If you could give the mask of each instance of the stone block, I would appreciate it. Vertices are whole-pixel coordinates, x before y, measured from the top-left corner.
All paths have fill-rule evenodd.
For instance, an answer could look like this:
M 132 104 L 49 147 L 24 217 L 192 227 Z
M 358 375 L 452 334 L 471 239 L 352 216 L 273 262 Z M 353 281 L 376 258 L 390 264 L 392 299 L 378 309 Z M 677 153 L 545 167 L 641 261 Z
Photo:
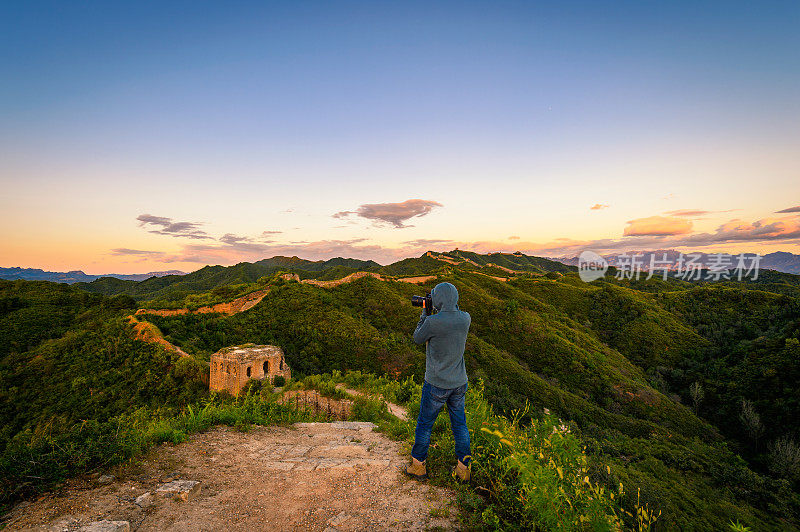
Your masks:
M 168 498 L 173 498 L 177 500 L 188 501 L 198 495 L 201 489 L 200 482 L 191 480 L 175 480 L 164 484 L 157 488 L 157 493 Z
M 80 528 L 80 532 L 130 532 L 131 528 L 128 521 L 119 521 L 103 520 L 90 523 Z
M 151 492 L 147 492 L 135 498 L 135 504 L 141 508 L 146 508 L 153 504 L 154 500 L 153 496 Z

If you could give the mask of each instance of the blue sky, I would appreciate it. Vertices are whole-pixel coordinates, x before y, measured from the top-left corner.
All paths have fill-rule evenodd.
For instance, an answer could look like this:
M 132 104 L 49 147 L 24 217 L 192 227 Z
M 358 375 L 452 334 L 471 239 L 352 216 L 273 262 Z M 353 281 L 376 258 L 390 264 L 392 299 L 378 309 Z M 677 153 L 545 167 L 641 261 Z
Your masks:
M 434 249 L 515 250 L 555 255 L 586 247 L 712 247 L 750 251 L 797 250 L 800 153 L 800 6 L 797 2 L 483 2 L 396 3 L 384 2 L 31 2 L 0 5 L 0 154 L 2 265 L 137 271 L 175 267 L 190 271 L 207 263 L 233 263 L 285 252 L 313 258 L 339 254 L 390 260 Z M 208 238 L 154 230 L 142 215 L 197 225 Z

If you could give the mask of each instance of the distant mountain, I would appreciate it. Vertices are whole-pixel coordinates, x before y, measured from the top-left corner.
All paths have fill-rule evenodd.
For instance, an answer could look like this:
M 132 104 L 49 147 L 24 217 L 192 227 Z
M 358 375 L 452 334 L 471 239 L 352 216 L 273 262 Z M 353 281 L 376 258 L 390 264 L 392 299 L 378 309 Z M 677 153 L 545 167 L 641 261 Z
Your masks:
M 212 290 L 219 287 L 252 283 L 280 271 L 297 273 L 301 278 L 311 278 L 323 279 L 343 277 L 356 271 L 376 271 L 382 267 L 375 261 L 342 258 L 338 257 L 323 261 L 312 261 L 295 257 L 276 256 L 253 262 L 242 262 L 231 266 L 209 265 L 187 274 L 173 275 L 147 279 L 140 282 L 107 278 L 78 283 L 77 287 L 91 292 L 109 295 L 125 293 L 139 300 L 149 299 L 180 300 L 189 294 Z
M 57 272 L 45 271 L 41 269 L 29 268 L 12 267 L 10 268 L 0 268 L 0 279 L 11 280 L 40 280 L 70 284 L 78 282 L 90 282 L 105 277 L 111 277 L 123 280 L 138 281 L 142 281 L 154 277 L 162 277 L 168 275 L 184 275 L 186 273 L 178 270 L 160 271 L 150 272 L 142 274 L 118 274 L 112 273 L 108 274 L 94 275 L 87 274 L 80 270 L 65 272 Z
M 541 275 L 551 272 L 565 273 L 576 269 L 550 259 L 525 255 L 521 253 L 493 253 L 484 255 L 457 250 L 443 253 L 429 251 L 419 257 L 404 259 L 384 267 L 375 261 L 337 257 L 322 261 L 313 261 L 295 257 L 276 256 L 251 263 L 245 262 L 230 266 L 206 266 L 189 274 L 164 276 L 137 282 L 106 278 L 78 284 L 77 287 L 91 292 L 111 295 L 124 293 L 140 300 L 180 301 L 189 294 L 212 290 L 220 287 L 252 283 L 279 272 L 292 272 L 302 279 L 332 280 L 341 278 L 358 271 L 366 271 L 392 277 L 427 275 L 449 269 L 480 272 L 486 275 L 501 277 L 513 274 Z
M 759 269 L 767 269 L 785 273 L 800 274 L 800 255 L 784 252 L 774 252 L 762 256 L 759 265 Z M 676 263 L 681 252 L 674 250 L 651 250 L 647 251 L 634 251 L 626 252 L 627 255 L 638 254 L 642 255 L 642 261 L 645 270 L 649 268 L 651 257 L 656 261 L 663 261 L 666 254 L 666 260 L 672 264 Z M 710 263 L 710 258 L 715 253 L 685 252 L 684 257 L 691 254 L 700 255 L 698 262 L 706 265 Z M 578 266 L 578 256 L 573 257 L 560 257 L 553 259 L 565 264 L 574 266 Z M 611 266 L 616 266 L 622 252 L 603 255 Z M 749 258 L 755 254 L 746 253 Z M 730 254 L 736 256 L 735 252 Z
M 787 252 L 773 252 L 762 257 L 762 267 L 786 273 L 800 274 L 800 255 Z

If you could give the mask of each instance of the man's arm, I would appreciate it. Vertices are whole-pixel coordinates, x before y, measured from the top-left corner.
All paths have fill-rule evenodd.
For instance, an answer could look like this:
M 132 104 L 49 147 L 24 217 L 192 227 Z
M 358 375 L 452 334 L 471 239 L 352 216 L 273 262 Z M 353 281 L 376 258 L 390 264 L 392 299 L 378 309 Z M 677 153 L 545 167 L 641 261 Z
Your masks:
M 415 330 L 413 334 L 413 340 L 418 344 L 426 343 L 425 342 L 430 339 L 431 335 L 431 323 L 425 319 L 428 317 L 423 309 L 420 319 Z

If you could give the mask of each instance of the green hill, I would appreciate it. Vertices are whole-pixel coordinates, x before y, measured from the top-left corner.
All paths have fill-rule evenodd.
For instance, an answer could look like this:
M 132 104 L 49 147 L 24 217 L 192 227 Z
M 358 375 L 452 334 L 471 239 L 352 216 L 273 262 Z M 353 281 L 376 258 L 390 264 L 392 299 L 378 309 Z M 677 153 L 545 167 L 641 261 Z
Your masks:
M 790 293 L 794 278 L 772 279 L 762 284 L 728 282 L 699 285 L 671 280 L 581 282 L 571 268 L 548 260 L 509 254 L 480 255 L 457 251 L 446 254 L 428 254 L 383 267 L 370 262 L 341 259 L 319 262 L 282 257 L 228 267 L 208 267 L 177 279 L 152 279 L 120 287 L 126 295 L 110 297 L 50 283 L 16 282 L 0 286 L 3 331 L 16 331 L 0 364 L 0 411 L 12 421 L 3 432 L 4 442 L 19 441 L 55 420 L 62 431 L 83 418 L 106 420 L 115 413 L 158 404 L 177 409 L 204 395 L 196 369 L 130 338 L 130 329 L 121 319 L 132 310 L 135 296 L 152 308 L 228 298 L 257 289 L 269 288 L 269 294 L 251 310 L 230 316 L 215 314 L 143 315 L 171 341 L 202 362 L 221 347 L 247 342 L 281 344 L 295 375 L 350 370 L 370 371 L 400 379 L 424 374 L 424 350 L 409 339 L 419 311 L 408 300 L 447 279 L 460 289 L 460 306 L 473 316 L 466 354 L 470 379 L 483 378 L 486 396 L 497 410 L 510 414 L 530 403 L 533 418 L 545 408 L 573 424 L 594 464 L 593 480 L 614 488 L 621 481 L 627 490 L 640 488 L 642 502 L 662 511 L 662 529 L 720 530 L 735 519 L 758 530 L 789 530 L 800 523 L 797 468 L 777 468 L 772 443 L 797 436 L 800 301 Z M 328 289 L 282 278 L 284 272 L 298 273 L 298 278 L 336 279 L 356 271 L 374 271 L 386 280 L 364 277 Z M 741 420 L 743 399 L 752 407 L 763 427 L 755 434 Z M 395 277 L 437 275 L 422 285 L 395 281 Z M 62 325 L 47 331 L 48 319 Z M 704 391 L 698 402 L 691 388 Z M 52 397 L 64 398 L 55 407 Z
M 370 260 L 349 259 L 339 257 L 323 261 L 311 261 L 294 257 L 277 256 L 252 263 L 243 262 L 230 267 L 216 266 L 207 266 L 186 275 L 170 275 L 152 278 L 139 282 L 127 281 L 106 277 L 87 283 L 74 283 L 77 287 L 90 292 L 106 295 L 126 294 L 140 301 L 150 301 L 159 306 L 180 306 L 185 298 L 190 295 L 232 285 L 252 283 L 265 276 L 270 276 L 277 272 L 293 273 L 304 279 L 309 278 L 324 280 L 336 279 L 358 271 L 367 271 L 389 276 L 405 276 L 426 275 L 451 268 L 480 271 L 491 274 L 507 275 L 509 273 L 490 265 L 506 266 L 519 272 L 538 273 L 575 271 L 575 268 L 544 258 L 499 253 L 486 255 L 456 251 L 448 253 L 427 253 L 421 257 L 406 259 L 384 266 Z
M 270 275 L 278 271 L 301 272 L 304 277 L 318 277 L 320 273 L 332 269 L 345 274 L 360 270 L 371 271 L 381 267 L 377 262 L 354 259 L 336 258 L 325 261 L 310 261 L 294 257 L 277 256 L 252 263 L 243 262 L 230 267 L 218 266 L 206 266 L 194 272 L 184 275 L 172 275 L 151 278 L 141 282 L 123 281 L 113 278 L 106 277 L 87 283 L 74 283 L 77 287 L 90 292 L 108 295 L 125 294 L 133 297 L 139 301 L 151 300 L 165 305 L 181 301 L 189 295 L 194 293 L 210 291 L 215 288 L 255 282 L 261 277 Z

